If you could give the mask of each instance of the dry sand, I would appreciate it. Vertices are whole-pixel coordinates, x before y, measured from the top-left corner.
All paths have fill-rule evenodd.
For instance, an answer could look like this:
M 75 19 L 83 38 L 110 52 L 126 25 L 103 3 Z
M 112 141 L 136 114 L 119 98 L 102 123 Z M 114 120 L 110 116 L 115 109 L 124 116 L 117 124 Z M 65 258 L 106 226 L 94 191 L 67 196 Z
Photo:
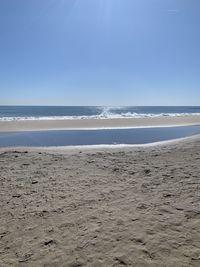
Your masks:
M 200 116 L 187 116 L 175 117 L 141 118 L 134 118 L 112 119 L 91 119 L 59 120 L 49 120 L 11 121 L 0 121 L 0 132 L 21 131 L 46 130 L 59 129 L 93 128 L 100 128 L 123 127 L 132 127 L 155 126 L 166 126 L 185 125 L 189 125 L 200 124 Z
M 142 266 L 177 267 L 200 266 L 200 175 L 200 137 L 195 137 L 187 140 L 169 144 L 137 148 L 55 151 L 12 149 L 0 151 L 0 266 L 39 267 L 103 267 Z

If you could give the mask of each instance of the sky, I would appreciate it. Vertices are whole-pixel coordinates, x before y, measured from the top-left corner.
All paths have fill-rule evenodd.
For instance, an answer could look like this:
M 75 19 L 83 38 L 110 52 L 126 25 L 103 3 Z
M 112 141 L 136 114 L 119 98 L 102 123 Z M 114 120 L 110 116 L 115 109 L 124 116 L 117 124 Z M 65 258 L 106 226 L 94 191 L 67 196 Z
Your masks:
M 200 0 L 41 0 L 0 0 L 0 105 L 154 105 L 200 105 Z

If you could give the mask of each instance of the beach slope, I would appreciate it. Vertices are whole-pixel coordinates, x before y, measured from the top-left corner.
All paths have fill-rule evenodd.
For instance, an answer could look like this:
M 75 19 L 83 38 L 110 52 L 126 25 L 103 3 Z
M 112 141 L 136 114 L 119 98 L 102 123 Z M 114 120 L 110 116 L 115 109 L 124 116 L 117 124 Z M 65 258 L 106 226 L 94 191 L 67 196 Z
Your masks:
M 88 129 L 97 128 L 105 128 L 136 127 L 148 127 L 165 126 L 188 125 L 200 125 L 200 115 L 194 115 L 192 116 L 185 116 L 163 117 L 137 118 L 108 119 L 74 119 L 68 120 L 70 119 L 62 120 L 27 120 L 5 121 L 0 121 L 0 132 L 8 132 L 29 131 L 50 130 L 71 129 L 90 128 Z
M 95 267 L 106 266 L 174 266 L 178 267 L 199 266 L 200 262 L 200 218 L 199 195 L 200 183 L 199 179 L 200 167 L 200 139 L 196 137 L 186 140 L 171 144 L 133 148 L 113 149 L 47 151 L 34 149 L 0 150 L 0 181 L 1 185 L 0 204 L 0 266 L 18 266 L 23 267 L 48 266 L 91 266 Z

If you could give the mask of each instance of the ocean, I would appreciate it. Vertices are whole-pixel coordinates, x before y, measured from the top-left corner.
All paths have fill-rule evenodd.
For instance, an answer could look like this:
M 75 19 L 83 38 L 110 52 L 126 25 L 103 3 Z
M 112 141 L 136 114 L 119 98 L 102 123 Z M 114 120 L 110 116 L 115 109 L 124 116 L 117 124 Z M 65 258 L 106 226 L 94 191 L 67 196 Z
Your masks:
M 94 118 L 98 119 L 117 118 L 133 118 L 152 117 L 156 117 L 177 116 L 200 115 L 200 106 L 125 106 L 115 106 L 111 107 L 105 106 L 0 106 L 0 121 L 26 120 L 50 120 L 54 119 L 58 120 L 69 119 L 90 119 Z

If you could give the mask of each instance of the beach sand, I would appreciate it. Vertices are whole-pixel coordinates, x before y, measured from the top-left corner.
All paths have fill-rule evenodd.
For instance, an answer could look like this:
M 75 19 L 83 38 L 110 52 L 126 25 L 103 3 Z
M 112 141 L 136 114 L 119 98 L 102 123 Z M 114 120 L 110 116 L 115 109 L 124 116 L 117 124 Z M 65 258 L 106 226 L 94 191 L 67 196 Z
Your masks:
M 58 120 L 37 120 L 15 121 L 0 121 L 0 132 L 24 131 L 32 131 L 60 129 L 65 129 L 88 128 L 102 128 L 133 127 L 156 126 L 166 126 L 185 125 L 189 125 L 200 124 L 200 116 L 190 116 L 170 117 L 134 118 L 110 119 L 90 119 Z
M 39 267 L 79 267 L 83 266 L 95 267 L 150 266 L 177 267 L 200 266 L 200 182 L 199 178 L 200 168 L 200 137 L 195 137 L 182 141 L 166 144 L 131 148 L 101 149 L 50 150 L 38 149 L 0 149 L 0 266 Z

